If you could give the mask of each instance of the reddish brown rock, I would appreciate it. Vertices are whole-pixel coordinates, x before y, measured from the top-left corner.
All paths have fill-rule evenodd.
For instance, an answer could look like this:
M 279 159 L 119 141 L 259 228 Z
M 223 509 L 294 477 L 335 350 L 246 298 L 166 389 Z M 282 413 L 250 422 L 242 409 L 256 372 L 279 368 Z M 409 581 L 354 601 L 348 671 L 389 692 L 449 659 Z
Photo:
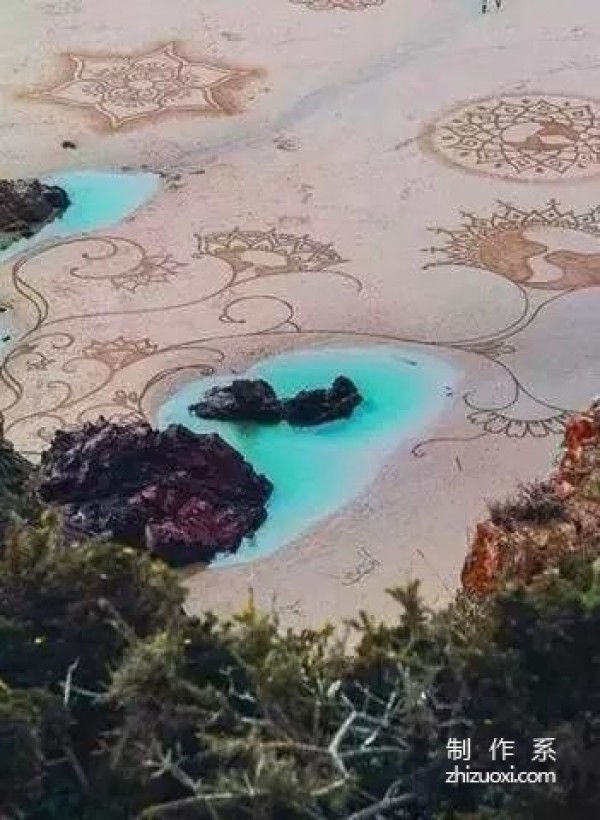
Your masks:
M 490 505 L 492 519 L 478 524 L 461 576 L 463 589 L 469 594 L 479 596 L 491 593 L 508 582 L 528 583 L 537 575 L 557 565 L 567 555 L 580 553 L 592 558 L 600 553 L 600 403 L 595 402 L 588 413 L 574 414 L 566 425 L 558 468 L 552 472 L 548 481 L 523 490 L 517 498 L 501 504 Z
M 495 590 L 501 570 L 501 555 L 500 548 L 501 530 L 491 522 L 487 521 L 477 524 L 475 536 L 461 574 L 461 582 L 466 592 L 482 594 L 489 593 Z
M 217 435 L 198 435 L 180 426 L 172 426 L 164 431 L 153 430 L 147 423 L 113 424 L 102 419 L 73 431 L 57 433 L 48 451 L 43 454 L 40 469 L 40 494 L 44 500 L 62 506 L 67 526 L 74 532 L 115 540 L 152 551 L 174 565 L 209 560 L 218 552 L 235 552 L 244 537 L 253 534 L 266 518 L 266 504 L 273 487 L 266 477 L 257 474 L 241 455 Z

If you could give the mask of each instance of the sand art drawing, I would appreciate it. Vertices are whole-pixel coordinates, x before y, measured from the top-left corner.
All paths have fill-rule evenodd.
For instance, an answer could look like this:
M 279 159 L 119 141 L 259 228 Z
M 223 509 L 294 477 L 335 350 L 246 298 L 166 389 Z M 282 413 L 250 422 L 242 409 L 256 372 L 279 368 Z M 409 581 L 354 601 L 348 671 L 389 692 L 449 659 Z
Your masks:
M 115 130 L 129 124 L 150 121 L 163 114 L 186 112 L 207 116 L 231 115 L 240 109 L 234 95 L 247 80 L 257 76 L 258 72 L 218 65 L 212 61 L 191 60 L 177 52 L 175 43 L 171 42 L 159 48 L 133 56 L 106 54 L 91 55 L 67 54 L 69 64 L 65 80 L 53 87 L 30 95 L 31 99 L 46 100 L 63 105 L 87 108 L 96 112 L 109 129 Z
M 272 228 L 263 231 L 235 229 L 196 235 L 196 248 L 187 260 L 151 252 L 134 240 L 105 236 L 71 239 L 31 253 L 13 264 L 11 280 L 14 293 L 28 322 L 5 359 L 0 376 L 7 399 L 1 408 L 6 431 L 18 437 L 27 453 L 39 453 L 58 426 L 65 428 L 102 414 L 113 420 L 151 419 L 152 396 L 183 375 L 196 379 L 227 368 L 227 347 L 234 340 L 271 339 L 278 344 L 292 335 L 298 342 L 332 339 L 365 343 L 412 344 L 478 360 L 497 371 L 497 381 L 506 383 L 503 395 L 491 402 L 478 398 L 473 388 L 463 393 L 464 423 L 462 431 L 439 437 L 435 441 L 470 441 L 491 433 L 512 437 L 543 437 L 561 432 L 567 408 L 537 396 L 518 374 L 519 335 L 538 318 L 544 306 L 567 294 L 596 285 L 597 254 L 573 250 L 573 234 L 600 244 L 599 210 L 581 214 L 562 209 L 553 201 L 539 211 L 526 211 L 502 202 L 490 217 L 463 216 L 464 224 L 455 229 L 435 229 L 446 242 L 427 251 L 433 257 L 422 268 L 463 265 L 504 277 L 523 294 L 523 312 L 504 328 L 487 336 L 453 342 L 421 342 L 401 334 L 359 332 L 337 327 L 303 328 L 293 302 L 264 288 L 270 278 L 310 273 L 301 287 L 321 291 L 323 275 L 339 280 L 360 296 L 363 282 L 339 268 L 346 261 L 335 247 L 307 236 L 284 233 Z M 74 313 L 69 298 L 74 287 L 94 289 L 96 302 L 106 309 Z M 422 456 L 431 440 L 415 445 L 413 455 Z M 558 278 L 543 280 L 553 265 Z M 541 278 L 533 279 L 537 262 L 542 265 Z M 202 332 L 190 336 L 189 327 L 202 327 Z M 38 375 L 34 384 L 28 374 Z
M 499 202 L 489 218 L 464 212 L 462 226 L 456 229 L 436 228 L 434 232 L 445 239 L 444 245 L 429 249 L 438 259 L 426 264 L 425 268 L 446 265 L 464 265 L 485 270 L 532 289 L 556 291 L 593 287 L 600 285 L 600 205 L 581 213 L 571 209 L 562 209 L 556 200 L 551 200 L 541 209 L 523 209 L 509 203 Z M 581 241 L 581 250 L 576 249 L 577 240 Z
M 512 438 L 541 437 L 560 433 L 566 420 L 565 408 L 549 399 L 542 400 L 517 376 L 519 352 L 524 344 L 524 335 L 532 330 L 535 322 L 539 323 L 549 308 L 560 316 L 561 300 L 570 298 L 564 309 L 565 328 L 563 333 L 575 334 L 574 339 L 581 337 L 581 350 L 585 338 L 594 338 L 595 331 L 582 314 L 576 328 L 570 332 L 570 316 L 578 294 L 600 285 L 600 206 L 581 212 L 563 207 L 554 199 L 539 209 L 526 209 L 501 201 L 489 216 L 462 213 L 462 225 L 454 229 L 434 227 L 433 231 L 444 243 L 427 249 L 435 258 L 423 266 L 425 270 L 445 266 L 458 272 L 461 267 L 474 268 L 490 275 L 502 277 L 520 290 L 523 310 L 510 325 L 481 342 L 478 354 L 498 363 L 512 384 L 508 400 L 491 406 L 479 404 L 471 394 L 463 396 L 468 421 L 481 429 L 483 433 L 502 434 Z
M 57 430 L 103 414 L 112 420 L 148 418 L 148 395 L 163 382 L 184 371 L 199 377 L 213 374 L 226 357 L 218 341 L 265 335 L 301 332 L 293 303 L 279 296 L 251 289 L 255 282 L 260 286 L 266 277 L 308 272 L 340 279 L 358 292 L 361 282 L 343 271 L 328 269 L 345 261 L 330 244 L 323 244 L 308 237 L 279 233 L 272 229 L 261 232 L 236 230 L 197 236 L 198 250 L 187 263 L 176 260 L 170 255 L 150 253 L 138 243 L 127 239 L 99 236 L 69 240 L 31 253 L 12 265 L 11 284 L 22 315 L 27 317 L 27 325 L 0 368 L 0 381 L 8 398 L 0 408 L 7 432 L 18 436 L 28 454 L 37 454 Z M 106 310 L 73 313 L 69 300 L 74 288 L 94 288 L 94 305 L 103 304 Z M 192 317 L 204 331 L 196 338 L 165 339 L 167 329 L 178 335 L 177 321 L 183 316 Z M 214 260 L 210 275 L 194 275 L 194 259 Z M 225 300 L 219 314 L 214 313 L 214 299 L 219 296 Z M 26 374 L 34 369 L 40 375 L 34 384 Z M 44 282 L 44 273 L 53 270 L 49 281 Z
M 509 95 L 465 103 L 438 118 L 433 125 L 425 129 L 421 138 L 422 147 L 437 158 L 470 172 L 520 181 L 560 181 L 594 176 L 600 172 L 600 102 L 592 100 L 546 94 L 533 94 L 528 96 Z
M 365 548 L 359 548 L 356 552 L 357 559 L 352 568 L 343 572 L 341 576 L 336 576 L 342 586 L 353 586 L 361 582 L 366 578 L 370 576 L 382 566 L 381 562 L 378 558 L 374 557 L 370 551 Z
M 198 235 L 198 256 L 207 255 L 216 257 L 227 262 L 239 283 L 241 274 L 251 270 L 254 276 L 312 271 L 319 272 L 346 261 L 339 254 L 332 245 L 317 242 L 306 235 L 300 236 L 279 232 L 274 229 L 267 231 L 242 231 L 237 227 L 229 232 Z

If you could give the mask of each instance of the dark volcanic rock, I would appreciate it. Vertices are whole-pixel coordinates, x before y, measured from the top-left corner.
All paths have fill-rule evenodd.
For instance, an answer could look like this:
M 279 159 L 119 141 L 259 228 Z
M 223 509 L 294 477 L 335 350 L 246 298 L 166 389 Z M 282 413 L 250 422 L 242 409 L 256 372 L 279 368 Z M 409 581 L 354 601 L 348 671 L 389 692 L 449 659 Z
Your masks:
M 137 547 L 148 548 L 168 562 L 176 565 L 209 560 L 219 551 L 235 551 L 245 536 L 254 533 L 266 517 L 265 506 L 273 487 L 265 477 L 257 474 L 241 455 L 217 435 L 198 435 L 180 426 L 172 426 L 163 432 L 154 430 L 144 422 L 117 425 L 101 419 L 96 424 L 88 423 L 75 431 L 57 433 L 49 450 L 42 455 L 40 471 L 40 494 L 45 501 L 62 505 L 67 525 L 76 532 L 112 539 Z
M 338 376 L 330 388 L 300 391 L 294 398 L 279 400 L 271 386 L 263 380 L 234 380 L 230 386 L 213 388 L 207 392 L 201 401 L 189 407 L 190 412 L 202 418 L 242 422 L 276 422 L 286 420 L 292 425 L 299 426 L 315 425 L 342 418 L 347 418 L 361 402 L 362 398 L 353 382 L 348 377 Z
M 34 179 L 20 179 L 16 180 L 0 180 L 0 251 L 23 237 L 31 237 L 47 224 L 62 214 L 70 204 L 67 194 L 58 186 L 47 186 Z
M 282 420 L 282 406 L 271 386 L 265 380 L 234 380 L 230 386 L 213 388 L 207 392 L 202 400 L 188 409 L 200 418 L 246 422 L 277 422 Z
M 362 397 L 353 382 L 348 377 L 338 376 L 330 388 L 309 390 L 302 391 L 294 397 L 284 401 L 284 416 L 290 425 L 299 426 L 311 426 L 338 419 L 349 417 L 357 406 L 362 402 Z

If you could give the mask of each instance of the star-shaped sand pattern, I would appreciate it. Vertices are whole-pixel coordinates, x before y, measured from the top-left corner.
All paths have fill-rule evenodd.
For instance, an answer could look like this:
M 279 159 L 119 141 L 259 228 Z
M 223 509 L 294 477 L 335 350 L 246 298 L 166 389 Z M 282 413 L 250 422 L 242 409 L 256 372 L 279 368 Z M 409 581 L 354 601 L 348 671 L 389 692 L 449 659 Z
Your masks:
M 67 105 L 80 106 L 94 109 L 115 129 L 136 120 L 152 118 L 164 112 L 189 111 L 207 115 L 231 114 L 232 110 L 222 95 L 228 85 L 233 85 L 254 72 L 218 66 L 208 62 L 190 60 L 176 53 L 175 43 L 169 43 L 161 48 L 138 56 L 85 56 L 68 54 L 71 64 L 71 75 L 64 83 L 35 95 Z

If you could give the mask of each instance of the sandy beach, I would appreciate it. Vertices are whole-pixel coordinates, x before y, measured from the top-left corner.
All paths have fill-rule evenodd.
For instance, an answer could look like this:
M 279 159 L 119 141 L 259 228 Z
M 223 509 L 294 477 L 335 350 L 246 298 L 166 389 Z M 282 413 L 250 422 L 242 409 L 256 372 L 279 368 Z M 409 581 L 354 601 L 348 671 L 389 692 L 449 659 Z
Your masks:
M 488 500 L 546 473 L 557 448 L 566 413 L 585 407 L 600 390 L 600 97 L 597 93 L 600 7 L 588 0 L 552 5 L 540 0 L 509 0 L 481 15 L 481 0 L 173 0 L 166 4 L 110 0 L 3 0 L 0 17 L 4 40 L 0 63 L 2 177 L 13 178 L 84 170 L 159 174 L 158 191 L 129 215 L 104 228 L 42 242 L 0 263 L 0 300 L 11 339 L 2 349 L 0 404 L 6 435 L 19 449 L 35 458 L 58 428 L 103 416 L 154 421 L 163 402 L 188 381 L 212 374 L 238 374 L 272 354 L 339 345 L 366 347 L 385 345 L 409 355 L 434 355 L 458 374 L 439 414 L 395 449 L 363 494 L 268 557 L 240 566 L 188 573 L 189 609 L 230 611 L 252 590 L 261 606 L 276 608 L 284 623 L 312 624 L 353 615 L 360 606 L 385 616 L 394 609 L 384 590 L 409 578 L 421 578 L 426 599 L 434 605 L 446 602 L 456 587 L 471 530 Z

